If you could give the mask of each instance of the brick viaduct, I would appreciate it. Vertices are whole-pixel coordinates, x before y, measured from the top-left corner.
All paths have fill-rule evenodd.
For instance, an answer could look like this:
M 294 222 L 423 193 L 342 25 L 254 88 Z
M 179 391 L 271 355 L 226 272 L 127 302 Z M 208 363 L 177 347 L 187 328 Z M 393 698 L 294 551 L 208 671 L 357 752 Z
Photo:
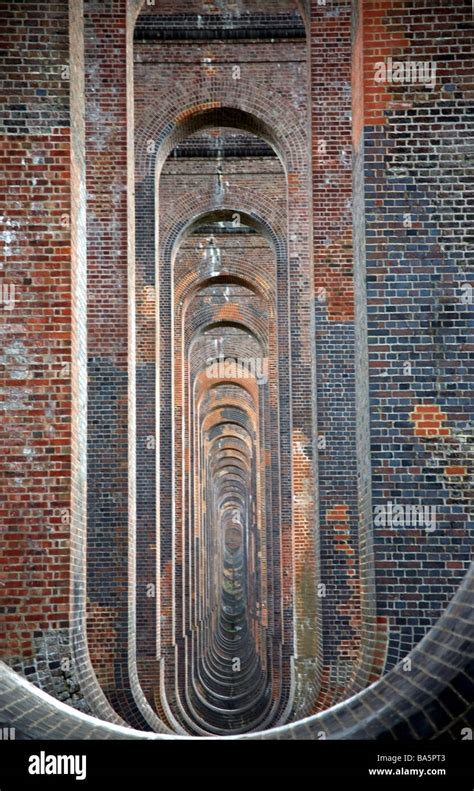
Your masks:
M 436 0 L 31 0 L 20 3 L 2 0 L 2 215 L 1 319 L 2 405 L 0 719 L 26 738 L 433 738 L 441 734 L 459 740 L 473 724 L 472 632 L 474 606 L 469 488 L 472 480 L 472 426 L 467 329 L 473 290 L 469 240 L 468 113 L 474 90 L 469 66 L 471 9 L 468 3 Z M 381 62 L 435 62 L 434 84 L 374 78 Z

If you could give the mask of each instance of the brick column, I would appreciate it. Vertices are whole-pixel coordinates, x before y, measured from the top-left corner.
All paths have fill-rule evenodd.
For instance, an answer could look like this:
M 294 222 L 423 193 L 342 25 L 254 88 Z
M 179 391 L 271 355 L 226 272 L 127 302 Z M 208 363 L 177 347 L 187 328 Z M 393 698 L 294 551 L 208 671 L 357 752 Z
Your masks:
M 314 220 L 314 251 L 317 378 L 321 563 L 321 582 L 327 586 L 322 599 L 323 609 L 325 684 L 338 685 L 338 674 L 350 672 L 352 662 L 357 660 L 359 651 L 360 605 L 358 574 L 358 520 L 357 497 L 355 366 L 352 206 L 351 41 L 352 7 L 350 0 L 338 3 L 336 16 L 332 4 L 311 3 L 311 74 Z

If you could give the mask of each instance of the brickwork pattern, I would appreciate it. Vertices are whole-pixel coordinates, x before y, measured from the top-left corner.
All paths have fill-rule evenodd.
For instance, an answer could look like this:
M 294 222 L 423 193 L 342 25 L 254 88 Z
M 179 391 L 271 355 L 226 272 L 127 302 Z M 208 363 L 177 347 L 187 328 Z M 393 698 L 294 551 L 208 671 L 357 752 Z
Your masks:
M 462 727 L 472 727 L 472 673 L 468 650 L 472 628 L 471 522 L 472 442 L 468 323 L 472 309 L 469 226 L 468 119 L 472 88 L 469 70 L 471 8 L 438 0 L 330 2 L 158 0 L 10 2 L 0 2 L 5 75 L 0 105 L 4 259 L 0 269 L 2 534 L 1 718 L 25 738 L 154 738 L 192 736 L 248 738 L 462 738 Z M 205 372 L 218 353 L 268 361 L 268 381 Z M 409 61 L 432 70 L 419 80 Z

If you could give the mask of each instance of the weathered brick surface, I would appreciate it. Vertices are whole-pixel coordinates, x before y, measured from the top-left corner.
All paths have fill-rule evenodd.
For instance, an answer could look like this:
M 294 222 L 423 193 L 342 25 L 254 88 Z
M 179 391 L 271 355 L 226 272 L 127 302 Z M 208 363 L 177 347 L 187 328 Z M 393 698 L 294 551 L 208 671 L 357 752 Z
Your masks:
M 469 300 L 469 180 L 466 176 L 469 102 L 473 85 L 469 67 L 471 9 L 465 4 L 446 4 L 437 0 L 428 4 L 364 3 L 365 100 L 366 104 L 365 157 L 366 220 L 373 489 L 374 507 L 392 503 L 435 507 L 436 527 L 431 533 L 419 527 L 375 527 L 378 613 L 388 617 L 390 641 L 388 668 L 409 651 L 439 616 L 468 568 L 472 548 L 465 486 L 445 474 L 446 466 L 461 466 L 472 472 L 472 445 L 470 423 L 467 320 L 473 304 Z M 436 64 L 436 78 L 433 88 L 417 84 L 377 83 L 374 79 L 376 63 L 388 59 Z
M 70 251 L 70 146 L 68 92 L 68 2 L 2 3 L 0 9 L 2 23 L 1 176 L 2 209 L 1 214 L 2 262 L 0 267 L 1 390 L 1 466 L 2 530 L 1 534 L 2 602 L 1 656 L 35 683 L 80 706 L 68 644 L 70 561 L 71 328 Z

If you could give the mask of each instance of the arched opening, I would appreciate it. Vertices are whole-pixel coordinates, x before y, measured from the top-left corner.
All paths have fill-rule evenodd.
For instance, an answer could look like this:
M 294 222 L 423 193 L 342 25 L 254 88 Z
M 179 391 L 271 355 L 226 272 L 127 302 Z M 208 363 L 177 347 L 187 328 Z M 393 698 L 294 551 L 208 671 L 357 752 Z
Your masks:
M 452 204 L 434 215 L 424 209 L 455 188 L 458 219 L 467 204 L 462 158 L 440 157 L 435 171 L 419 136 L 436 128 L 440 147 L 462 138 L 469 76 L 462 64 L 468 19 L 453 5 L 442 10 L 443 45 L 437 53 L 437 27 L 417 42 L 418 56 L 447 62 L 457 84 L 420 92 L 409 85 L 369 84 L 367 69 L 387 46 L 406 56 L 399 16 L 371 8 L 362 25 L 363 2 L 305 3 L 308 44 L 291 0 L 114 0 L 49 4 L 4 2 L 7 45 L 6 115 L 7 193 L 15 194 L 6 222 L 4 275 L 18 291 L 3 355 L 7 376 L 4 429 L 7 438 L 2 539 L 6 651 L 0 663 L 0 698 L 6 729 L 25 739 L 162 739 L 163 734 L 241 736 L 252 739 L 471 738 L 469 642 L 473 576 L 469 564 L 467 391 L 464 344 L 456 343 L 467 319 L 469 284 L 458 281 L 465 255 L 459 223 L 451 224 Z M 411 3 L 403 18 L 410 48 L 418 10 Z M 410 184 L 385 167 L 409 158 Z M 455 88 L 456 114 L 446 113 L 446 88 Z M 52 64 L 65 64 L 69 21 L 70 60 L 60 79 Z M 392 499 L 410 498 L 402 516 Z M 33 93 L 24 83 L 25 70 L 34 74 Z M 394 268 L 390 250 L 407 259 Z M 440 510 L 425 513 L 434 497 Z M 426 268 L 425 250 L 436 253 Z M 24 69 L 17 68 L 19 41 Z
M 292 354 L 288 315 L 301 296 L 290 272 L 311 267 L 304 241 L 308 198 L 307 185 L 297 172 L 307 167 L 306 121 L 295 92 L 305 53 L 304 27 L 295 4 L 279 3 L 271 11 L 256 43 L 261 56 L 269 57 L 271 39 L 292 17 L 295 61 L 289 68 L 291 104 L 269 97 L 271 61 L 263 68 L 256 58 L 257 79 L 243 91 L 240 73 L 244 67 L 213 66 L 213 58 L 195 63 L 199 78 L 180 77 L 174 101 L 159 86 L 164 76 L 151 64 L 167 46 L 164 15 L 144 8 L 135 28 L 136 205 L 137 317 L 137 576 L 156 574 L 158 597 L 152 602 L 137 588 L 137 658 L 139 677 L 171 727 L 200 734 L 242 732 L 285 720 L 294 701 L 295 657 L 304 653 L 312 663 L 315 651 L 296 628 L 291 604 L 302 582 L 302 569 L 284 563 L 303 527 L 314 517 L 308 500 L 306 516 L 295 517 L 292 462 Z M 227 656 L 226 683 L 215 676 L 217 652 L 229 649 L 229 575 L 239 574 L 239 629 L 243 656 Z M 225 34 L 218 14 L 214 18 L 221 54 L 252 19 L 255 26 L 260 9 L 249 7 Z M 243 458 L 231 444 L 223 457 L 220 442 L 235 441 L 235 416 L 251 442 Z M 232 509 L 242 532 L 241 550 L 231 551 L 224 541 Z M 316 575 L 315 547 L 301 552 L 307 574 Z M 154 683 L 150 683 L 150 663 L 141 660 L 152 648 L 158 660 Z M 141 451 L 148 435 L 156 437 L 156 455 L 152 459 Z M 192 47 L 189 28 L 184 38 L 176 33 L 177 16 L 166 20 L 175 37 Z M 249 703 L 230 715 L 236 700 L 247 695 Z M 288 147 L 288 129 L 292 129 L 293 145 Z M 298 341 L 298 359 L 306 342 Z M 311 413 L 309 381 L 306 403 Z M 147 82 L 139 80 L 146 68 Z

